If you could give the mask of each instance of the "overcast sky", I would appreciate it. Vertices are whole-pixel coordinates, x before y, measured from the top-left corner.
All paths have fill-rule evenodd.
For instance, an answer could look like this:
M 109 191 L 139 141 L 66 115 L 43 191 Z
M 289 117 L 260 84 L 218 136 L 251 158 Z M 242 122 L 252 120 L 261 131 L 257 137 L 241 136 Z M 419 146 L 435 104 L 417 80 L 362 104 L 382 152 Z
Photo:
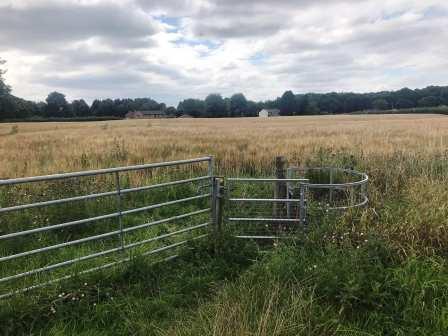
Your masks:
M 204 98 L 207 93 L 217 92 L 226 96 L 242 91 L 249 99 L 264 100 L 277 97 L 289 88 L 296 93 L 338 91 L 350 91 L 361 92 L 408 87 L 412 88 L 448 84 L 448 0 L 442 0 L 215 0 L 0 0 L 0 58 L 7 60 L 7 81 L 13 88 L 13 94 L 32 100 L 43 100 L 49 92 L 56 90 L 66 94 L 69 100 L 83 98 L 90 102 L 95 98 L 148 97 L 174 105 L 180 100 L 191 97 Z

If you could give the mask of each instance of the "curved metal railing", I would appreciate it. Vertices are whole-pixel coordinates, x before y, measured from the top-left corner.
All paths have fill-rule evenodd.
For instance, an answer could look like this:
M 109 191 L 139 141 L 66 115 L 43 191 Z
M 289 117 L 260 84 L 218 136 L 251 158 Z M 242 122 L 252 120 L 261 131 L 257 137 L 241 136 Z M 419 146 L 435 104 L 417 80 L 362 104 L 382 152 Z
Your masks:
M 314 189 L 327 190 L 330 202 L 323 206 L 317 206 L 318 209 L 327 210 L 346 210 L 365 206 L 368 202 L 367 187 L 369 179 L 368 175 L 365 173 L 350 169 L 334 167 L 326 167 L 306 168 L 292 167 L 288 169 L 288 178 L 297 177 L 293 174 L 301 173 L 305 178 L 311 172 L 325 172 L 328 177 L 328 183 L 315 183 L 309 177 L 307 182 L 301 182 L 300 185 L 309 191 Z M 343 206 L 331 206 L 331 204 L 334 200 L 334 192 L 337 190 L 343 190 L 347 196 L 347 204 Z M 352 181 L 342 182 L 335 182 L 334 177 L 342 174 L 344 174 Z M 289 190 L 299 189 L 301 187 L 289 185 Z M 359 191 L 355 189 L 359 187 Z

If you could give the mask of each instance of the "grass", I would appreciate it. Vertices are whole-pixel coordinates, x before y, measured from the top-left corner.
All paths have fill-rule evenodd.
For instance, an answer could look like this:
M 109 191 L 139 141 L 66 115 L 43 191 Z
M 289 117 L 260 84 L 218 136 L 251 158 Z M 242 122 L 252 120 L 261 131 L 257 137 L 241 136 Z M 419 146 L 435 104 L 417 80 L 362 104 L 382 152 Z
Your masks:
M 178 259 L 152 266 L 152 258 L 137 259 L 126 266 L 83 277 L 0 302 L 0 334 L 104 335 L 117 334 L 158 335 L 446 335 L 448 328 L 448 200 L 448 150 L 448 118 L 434 115 L 367 115 L 276 118 L 263 120 L 253 118 L 233 120 L 155 120 L 109 121 L 86 123 L 22 123 L 12 132 L 14 124 L 0 124 L 0 155 L 4 159 L 0 168 L 0 177 L 25 176 L 214 155 L 221 175 L 230 176 L 267 176 L 272 174 L 274 155 L 286 155 L 292 165 L 353 167 L 369 174 L 369 206 L 361 211 L 348 212 L 340 216 L 314 212 L 311 227 L 307 235 L 299 234 L 295 244 L 276 242 L 272 245 L 245 245 L 228 237 L 216 248 L 210 239 L 200 243 L 195 249 L 182 249 Z M 115 207 L 112 199 L 100 204 L 80 204 L 73 208 L 41 210 L 15 218 L 0 217 L 2 230 L 57 222 L 78 216 L 99 214 Z M 38 189 L 10 190 L 0 195 L 1 206 L 53 196 L 110 189 L 112 182 L 106 179 L 66 185 L 41 185 Z M 188 194 L 195 191 L 189 188 L 138 196 L 128 199 L 128 205 L 145 204 Z M 168 179 L 172 175 L 161 171 L 151 176 L 132 175 L 127 178 L 128 184 L 137 186 L 149 181 Z M 162 212 L 129 219 L 128 225 L 165 217 L 187 209 L 174 207 Z M 1 251 L 24 248 L 19 246 L 0 245 Z M 59 237 L 49 236 L 50 240 L 66 239 L 68 232 L 62 232 Z M 246 189 L 241 192 L 271 192 L 267 189 Z M 91 230 L 69 233 L 82 237 Z M 162 230 L 175 230 L 180 226 L 172 225 Z M 272 253 L 261 253 L 258 248 L 269 249 Z M 177 176 L 185 176 L 186 171 L 179 171 Z M 190 209 L 197 209 L 201 204 L 193 204 Z M 155 232 L 145 232 L 148 238 Z
M 219 256 L 215 252 L 216 245 L 206 242 L 201 242 L 190 246 L 183 251 L 182 258 L 154 265 L 148 258 L 138 258 L 126 266 L 76 279 L 34 292 L 32 296 L 27 295 L 17 296 L 13 300 L 5 301 L 0 307 L 0 334 L 9 335 L 29 334 L 76 335 L 83 334 L 87 335 L 130 334 L 158 335 L 160 331 L 168 327 L 173 319 L 179 318 L 198 306 L 202 300 L 212 295 L 219 283 L 233 279 L 255 259 L 257 251 L 253 245 L 244 245 L 228 242 L 220 250 Z
M 168 335 L 332 335 L 336 334 L 355 335 L 445 335 L 447 330 L 448 276 L 446 261 L 440 258 L 410 258 L 404 261 L 396 260 L 390 250 L 378 241 L 372 241 L 358 249 L 343 248 L 330 245 L 319 246 L 314 242 L 299 246 L 281 247 L 270 256 L 255 265 L 235 282 L 227 284 L 213 301 L 206 303 L 194 314 L 177 323 L 163 334 Z

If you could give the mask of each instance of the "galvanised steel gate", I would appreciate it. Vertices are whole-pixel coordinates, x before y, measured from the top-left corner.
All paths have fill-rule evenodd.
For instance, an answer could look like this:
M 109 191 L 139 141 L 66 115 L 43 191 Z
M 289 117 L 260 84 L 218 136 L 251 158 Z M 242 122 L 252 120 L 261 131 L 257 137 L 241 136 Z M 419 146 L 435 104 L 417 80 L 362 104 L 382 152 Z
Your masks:
M 306 185 L 307 179 L 248 178 L 226 178 L 226 227 L 239 238 L 258 239 L 273 239 L 285 237 L 290 237 L 292 232 L 306 225 Z M 293 195 L 285 191 L 293 186 L 300 191 L 298 195 Z M 275 192 L 283 189 L 285 192 Z
M 306 230 L 311 212 L 316 213 L 327 213 L 337 211 L 343 211 L 362 207 L 368 203 L 367 191 L 368 175 L 354 170 L 332 167 L 305 168 L 291 167 L 286 170 L 285 178 L 226 178 L 226 226 L 237 238 L 254 239 L 268 239 L 295 238 L 295 233 Z
M 207 228 L 211 222 L 213 174 L 213 161 L 212 156 L 194 159 L 132 166 L 35 177 L 0 180 L 0 299 L 16 293 L 27 291 L 79 275 L 111 267 L 130 260 L 137 255 L 163 255 L 162 259 L 173 258 L 175 254 L 166 255 L 167 251 L 174 250 L 192 240 L 206 237 L 209 233 Z

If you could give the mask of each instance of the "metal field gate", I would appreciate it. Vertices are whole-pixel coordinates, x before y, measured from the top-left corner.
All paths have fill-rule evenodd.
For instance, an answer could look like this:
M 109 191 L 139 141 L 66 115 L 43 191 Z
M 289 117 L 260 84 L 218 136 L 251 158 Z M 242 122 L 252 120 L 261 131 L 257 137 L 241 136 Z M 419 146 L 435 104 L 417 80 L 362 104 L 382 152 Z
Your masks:
M 39 287 L 78 275 L 111 267 L 130 260 L 137 255 L 150 255 L 161 260 L 174 257 L 176 249 L 192 240 L 206 237 L 209 232 L 207 228 L 211 223 L 213 168 L 212 156 L 195 159 L 124 167 L 35 177 L 0 180 L 0 298 Z
M 238 238 L 255 239 L 267 239 L 294 238 L 296 233 L 300 232 L 307 228 L 310 218 L 317 213 L 325 213 L 348 210 L 362 207 L 368 203 L 367 191 L 368 175 L 351 169 L 328 167 L 311 168 L 285 167 L 285 172 L 280 170 L 280 178 L 226 178 L 226 201 L 225 220 L 227 228 Z
M 272 239 L 290 236 L 296 231 L 305 227 L 306 223 L 306 187 L 305 183 L 309 180 L 303 179 L 254 178 L 226 178 L 226 224 L 229 230 L 239 238 L 262 239 Z M 300 192 L 296 195 L 286 192 L 292 188 L 297 188 Z

